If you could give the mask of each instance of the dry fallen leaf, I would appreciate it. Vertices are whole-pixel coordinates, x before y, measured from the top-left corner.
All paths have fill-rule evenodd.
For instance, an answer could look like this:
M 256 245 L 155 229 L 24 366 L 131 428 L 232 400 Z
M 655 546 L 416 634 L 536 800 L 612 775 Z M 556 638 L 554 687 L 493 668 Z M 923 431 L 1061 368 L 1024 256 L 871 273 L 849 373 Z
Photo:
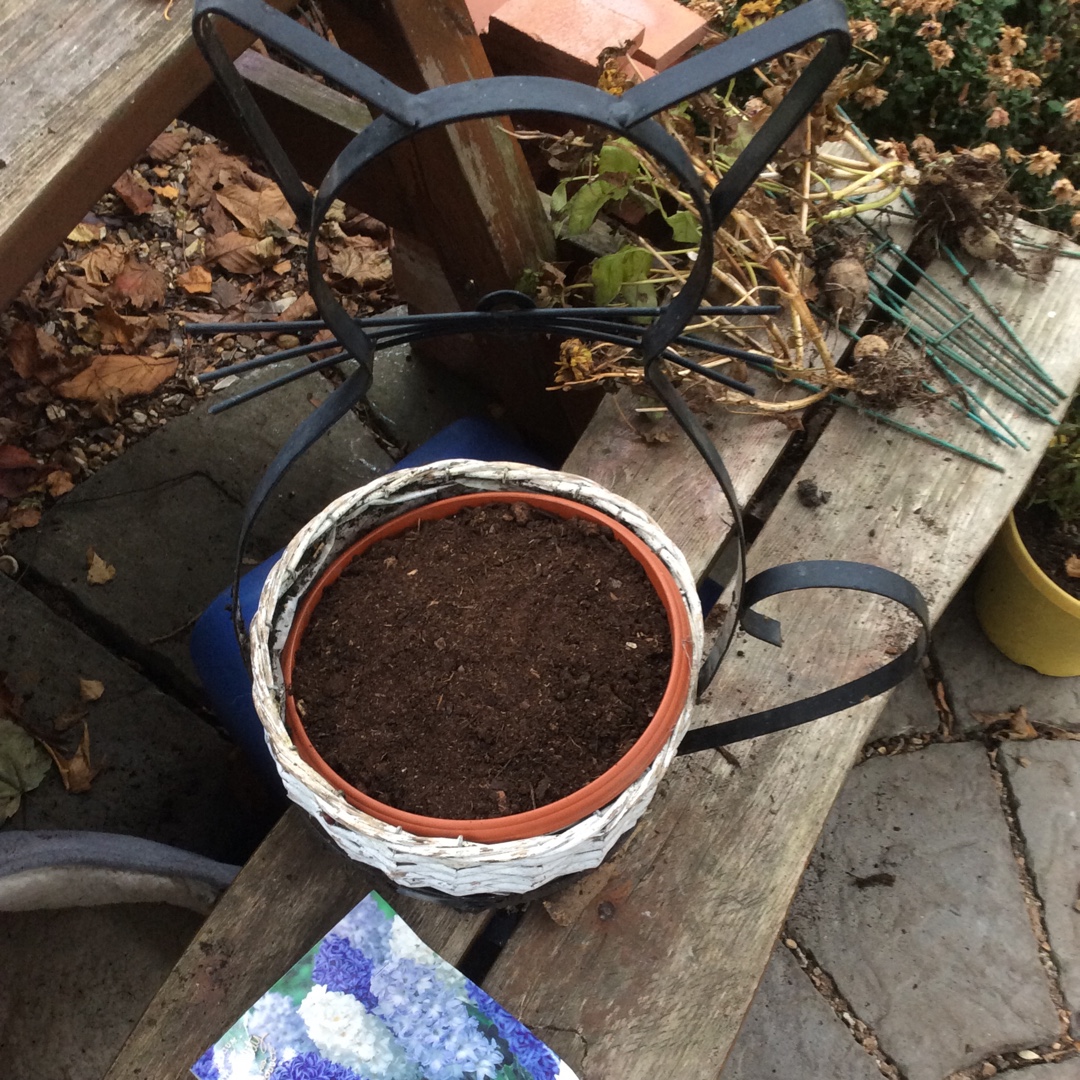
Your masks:
M 178 357 L 157 357 L 116 353 L 96 356 L 85 370 L 55 387 L 56 392 L 68 399 L 112 404 L 125 397 L 149 394 L 175 373 L 178 365 Z
M 84 703 L 79 702 L 71 705 L 55 716 L 52 721 L 52 730 L 58 733 L 64 733 L 85 721 L 87 713 Z
M 70 473 L 64 470 L 55 470 L 47 475 L 45 479 L 46 487 L 49 494 L 55 498 L 67 493 L 72 490 L 74 486 L 74 482 Z
M 125 255 L 119 246 L 112 244 L 100 244 L 93 249 L 76 264 L 83 269 L 87 282 L 91 285 L 100 287 L 106 285 L 121 271 L 125 263 Z
M 1080 578 L 1080 556 L 1076 555 L 1071 555 L 1066 559 L 1065 566 L 1065 570 L 1067 577 L 1075 579 Z
M 104 683 L 98 680 L 79 678 L 80 687 L 80 697 L 85 702 L 95 701 L 101 698 L 104 692 Z
M 1009 727 L 1001 731 L 993 733 L 994 737 L 1020 741 L 1036 739 L 1038 735 L 1037 731 L 1028 719 L 1026 707 L 1021 705 L 1017 710 L 994 713 L 987 713 L 972 711 L 973 718 L 978 722 L 987 726 L 1004 721 L 1008 721 Z
M 207 263 L 216 263 L 226 270 L 234 274 L 253 275 L 262 271 L 264 265 L 257 255 L 258 241 L 253 237 L 249 237 L 237 232 L 231 232 L 224 235 L 207 239 L 205 255 Z
M 193 266 L 188 270 L 176 276 L 176 283 L 186 294 L 211 294 L 213 282 L 211 272 L 202 266 Z
M 133 351 L 136 346 L 137 325 L 118 313 L 109 305 L 104 305 L 94 318 L 100 331 L 99 345 L 118 345 L 125 351 Z
M 57 339 L 42 328 L 35 328 L 26 323 L 18 323 L 9 335 L 8 356 L 12 366 L 23 379 L 37 381 L 48 387 L 65 375 L 64 361 L 69 357 L 67 351 Z
M 15 499 L 22 497 L 37 481 L 46 467 L 39 463 L 36 458 L 20 447 L 8 444 L 0 444 L 0 498 Z
M 112 296 L 128 301 L 137 309 L 145 309 L 162 303 L 165 299 L 166 281 L 163 274 L 148 264 L 129 257 L 113 281 L 110 292 Z
M 172 184 L 160 186 L 151 185 L 150 190 L 157 194 L 162 198 L 171 201 L 176 199 L 180 194 L 179 189 Z
M 242 159 L 223 153 L 216 144 L 206 143 L 194 146 L 190 153 L 190 165 L 187 178 L 187 201 L 190 208 L 197 208 L 208 204 L 218 189 L 241 183 L 255 191 L 261 191 L 269 187 L 276 187 L 273 181 L 252 171 Z
M 382 246 L 373 246 L 371 241 L 363 237 L 349 239 L 351 240 L 341 249 L 330 254 L 330 265 L 332 270 L 341 277 L 355 281 L 362 289 L 382 284 L 390 280 L 392 274 L 389 253 Z
M 147 213 L 153 206 L 153 197 L 148 188 L 142 185 L 138 176 L 130 170 L 120 176 L 112 185 L 112 189 L 122 200 L 131 212 L 137 215 Z
M 87 582 L 92 585 L 105 585 L 117 575 L 115 567 L 105 562 L 92 548 L 87 548 Z
M 70 759 L 64 757 L 52 747 L 45 743 L 46 748 L 59 770 L 65 789 L 72 793 L 83 793 L 89 791 L 94 778 L 100 770 L 92 765 L 90 759 L 89 727 L 84 722 L 83 733 L 78 749 Z
M 317 310 L 313 299 L 309 292 L 304 292 L 278 316 L 281 321 L 297 321 L 309 318 Z
M 82 244 L 93 243 L 105 238 L 106 232 L 104 225 L 91 225 L 81 221 L 67 235 L 66 240 Z
M 96 289 L 83 279 L 66 276 L 62 294 L 60 309 L 65 312 L 80 312 L 93 307 L 101 306 L 102 301 Z
M 243 183 L 230 183 L 222 187 L 217 193 L 218 202 L 243 226 L 263 236 L 272 222 L 280 229 L 287 232 L 296 226 L 296 216 L 277 184 L 272 183 L 260 190 L 254 190 Z
M 0 823 L 17 813 L 22 794 L 37 787 L 48 773 L 49 766 L 48 757 L 43 753 L 30 735 L 10 719 L 0 718 Z
M 13 529 L 33 528 L 39 524 L 41 519 L 41 510 L 36 507 L 19 507 L 9 513 L 6 524 Z
M 151 143 L 146 152 L 151 159 L 159 162 L 168 160 L 174 157 L 182 148 L 189 135 L 189 131 L 184 128 L 178 128 L 171 131 L 163 132 Z

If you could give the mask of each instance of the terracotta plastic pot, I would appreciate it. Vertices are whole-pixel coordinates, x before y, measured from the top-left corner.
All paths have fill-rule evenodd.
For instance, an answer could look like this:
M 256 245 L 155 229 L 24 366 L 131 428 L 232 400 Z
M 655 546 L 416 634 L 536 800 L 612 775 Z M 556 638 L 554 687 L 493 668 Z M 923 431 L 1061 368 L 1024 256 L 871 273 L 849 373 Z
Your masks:
M 452 459 L 395 471 L 339 497 L 299 530 L 267 577 L 251 627 L 252 696 L 274 763 L 289 798 L 305 810 L 345 854 L 385 875 L 393 885 L 468 907 L 481 907 L 540 892 L 553 883 L 597 867 L 643 816 L 691 727 L 697 674 L 704 652 L 703 619 L 694 577 L 681 550 L 643 509 L 587 478 L 518 463 Z M 666 609 L 672 633 L 672 673 L 658 713 L 627 755 L 610 771 L 562 800 L 524 814 L 470 821 L 441 820 L 406 814 L 357 792 L 323 763 L 304 734 L 288 690 L 298 637 L 325 587 L 359 549 L 426 518 L 450 514 L 463 505 L 523 500 L 555 514 L 602 520 L 644 567 Z
M 418 507 L 379 525 L 339 554 L 327 567 L 300 600 L 280 657 L 286 690 L 285 717 L 299 755 L 342 794 L 352 806 L 384 822 L 419 836 L 455 838 L 485 843 L 517 840 L 560 831 L 582 820 L 616 798 L 642 776 L 669 739 L 685 705 L 690 687 L 691 625 L 681 593 L 666 565 L 638 535 L 614 518 L 590 506 L 561 497 L 529 491 L 501 491 L 457 495 Z M 564 798 L 527 812 L 482 819 L 444 819 L 406 812 L 366 795 L 329 767 L 311 743 L 298 712 L 291 688 L 295 659 L 305 631 L 326 589 L 336 582 L 348 565 L 378 542 L 414 529 L 422 522 L 449 517 L 468 507 L 519 503 L 564 519 L 581 518 L 607 527 L 645 571 L 666 612 L 672 642 L 671 671 L 663 698 L 650 722 L 629 751 L 601 776 Z
M 1080 602 L 1064 591 L 1043 572 L 1031 557 L 1019 536 L 1014 517 L 1011 513 L 983 561 L 975 595 L 976 615 L 987 637 L 1007 657 L 1017 663 L 1027 665 L 1046 676 L 1080 676 Z

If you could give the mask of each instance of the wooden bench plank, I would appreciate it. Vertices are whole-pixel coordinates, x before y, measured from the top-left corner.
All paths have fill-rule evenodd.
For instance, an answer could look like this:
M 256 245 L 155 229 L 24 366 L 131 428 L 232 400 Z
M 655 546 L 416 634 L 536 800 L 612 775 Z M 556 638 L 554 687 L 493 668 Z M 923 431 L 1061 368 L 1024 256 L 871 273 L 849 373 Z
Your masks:
M 291 807 L 216 906 L 196 939 L 166 980 L 108 1073 L 105 1080 L 190 1080 L 190 1065 L 297 960 L 372 889 L 386 891 L 368 868 L 344 858 L 301 809 Z M 392 904 L 425 942 L 453 964 L 458 962 L 486 921 L 486 915 L 463 915 L 435 903 L 394 895 Z
M 717 1076 L 741 1024 L 817 835 L 849 769 L 886 700 L 882 697 L 802 729 L 734 746 L 739 768 L 715 753 L 677 760 L 661 793 L 617 864 L 594 875 L 597 887 L 565 928 L 535 906 L 499 958 L 484 986 L 561 1052 L 584 1080 Z M 909 575 L 926 593 L 935 618 L 959 588 L 1029 479 L 1052 432 L 1047 424 L 1017 416 L 1016 428 L 1031 440 L 1032 452 L 999 453 L 1008 471 L 1003 476 L 842 410 L 830 422 L 798 475 L 834 493 L 826 508 L 806 509 L 789 488 L 752 549 L 752 564 L 759 568 L 798 558 L 844 558 L 871 561 Z M 894 640 L 905 621 L 868 599 L 809 592 L 769 604 L 784 619 L 789 642 L 783 651 L 741 640 L 697 714 L 697 724 L 709 723 L 823 688 L 883 660 L 882 639 Z M 1064 259 L 1046 287 L 1027 282 L 1008 272 L 983 269 L 977 276 L 984 289 L 1013 321 L 1021 321 L 1032 349 L 1068 390 L 1080 380 L 1080 358 L 1072 345 L 1080 331 L 1080 310 L 1061 301 L 1080 285 L 1080 265 Z M 982 434 L 950 423 L 953 441 L 973 449 L 986 449 Z
M 140 0 L 99 0 L 92 4 L 72 4 L 64 0 L 4 0 L 0 7 L 0 71 L 4 71 L 4 107 L 0 114 L 0 242 L 0 309 L 7 305 L 73 227 L 124 170 L 209 81 L 210 74 L 197 51 L 190 29 L 192 0 L 176 2 L 169 22 L 164 19 L 165 4 Z M 250 43 L 250 37 L 233 32 L 225 36 L 234 56 Z M 271 0 L 280 9 L 290 8 L 295 0 Z

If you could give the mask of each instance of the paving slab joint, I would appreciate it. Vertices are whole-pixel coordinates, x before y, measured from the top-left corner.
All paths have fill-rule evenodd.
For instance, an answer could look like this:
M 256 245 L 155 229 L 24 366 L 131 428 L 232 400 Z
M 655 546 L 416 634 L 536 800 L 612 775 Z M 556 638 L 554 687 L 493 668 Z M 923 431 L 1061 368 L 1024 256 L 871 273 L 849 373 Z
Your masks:
M 1014 791 L 1007 771 L 999 758 L 997 745 L 988 746 L 988 755 L 992 774 L 999 796 L 1025 901 L 1025 906 L 1033 933 L 1038 943 L 1038 955 L 1049 983 L 1051 998 L 1059 1016 L 1062 1039 L 1069 1040 L 1071 1013 L 1064 992 L 1057 960 L 1054 956 L 1045 914 L 1045 907 L 1032 866 L 1029 850 L 1019 820 L 1019 800 Z
M 857 765 L 876 757 L 894 756 L 917 752 L 937 743 L 955 741 L 936 732 L 924 732 L 892 736 L 864 744 Z
M 881 1048 L 879 1039 L 867 1023 L 857 1016 L 849 1001 L 842 995 L 834 979 L 817 961 L 811 951 L 792 937 L 786 925 L 779 938 L 792 954 L 817 991 L 822 996 L 864 1051 L 872 1057 L 882 1075 L 892 1080 L 907 1080 L 907 1076 L 890 1056 Z
M 166 660 L 133 640 L 118 627 L 88 610 L 76 596 L 64 588 L 45 579 L 29 566 L 23 566 L 15 581 L 57 616 L 70 623 L 118 659 L 137 671 L 159 691 L 183 705 L 216 729 L 221 730 L 207 710 L 206 700 L 200 688 Z M 175 637 L 190 628 L 191 622 L 172 630 L 166 637 Z
M 948 1074 L 943 1080 L 987 1080 L 991 1077 L 1016 1075 L 1016 1080 L 1022 1080 L 1026 1075 L 1045 1080 L 1058 1075 L 1058 1071 L 1051 1069 L 1052 1064 L 1080 1058 L 1075 1044 L 1068 1039 L 1045 1046 L 1039 1046 L 990 1056 L 983 1061 Z M 1062 1075 L 1062 1080 L 1077 1074 L 1068 1072 Z M 1035 1068 L 1035 1073 L 1026 1071 Z
M 928 683 L 940 720 L 939 730 L 944 740 L 956 738 L 962 728 L 956 722 L 956 714 L 953 695 L 937 652 L 934 640 L 931 636 L 922 671 Z

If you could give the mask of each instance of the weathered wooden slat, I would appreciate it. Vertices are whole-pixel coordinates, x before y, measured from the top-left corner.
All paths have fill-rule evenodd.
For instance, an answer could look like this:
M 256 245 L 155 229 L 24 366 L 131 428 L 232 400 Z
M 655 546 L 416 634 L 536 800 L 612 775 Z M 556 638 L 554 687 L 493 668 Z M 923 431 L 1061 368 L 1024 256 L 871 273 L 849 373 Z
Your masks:
M 653 1078 L 659 1075 L 710 1077 L 718 1074 L 750 1001 L 814 842 L 848 769 L 884 703 L 880 698 L 805 728 L 736 746 L 737 768 L 715 753 L 678 760 L 619 863 L 594 875 L 595 891 L 578 894 L 559 926 L 537 905 L 492 969 L 486 988 L 562 1053 L 585 1080 Z M 796 558 L 846 558 L 870 561 L 905 573 L 922 587 L 936 617 L 970 571 L 1034 470 L 1052 429 L 1029 418 L 1015 419 L 1033 450 L 997 455 L 1008 470 L 1003 476 L 842 410 L 831 421 L 798 475 L 833 492 L 828 506 L 807 510 L 790 487 L 753 547 L 753 564 L 760 568 Z M 813 592 L 769 603 L 785 622 L 788 640 L 783 652 L 746 640 L 728 658 L 696 719 L 700 725 L 773 704 L 855 675 L 885 658 L 882 642 L 899 646 L 909 622 L 873 601 Z M 1080 284 L 1080 267 L 1064 259 L 1046 287 L 1000 270 L 981 270 L 977 279 L 1004 312 L 1023 327 L 1029 346 L 1068 390 L 1080 380 L 1080 358 L 1072 345 L 1080 331 L 1080 310 L 1061 301 Z M 951 421 L 947 425 L 955 442 L 986 451 L 986 438 Z
M 67 233 L 156 136 L 209 81 L 210 74 L 197 51 L 190 30 L 192 0 L 177 1 L 168 22 L 163 17 L 166 5 L 136 0 L 100 0 L 93 4 L 72 4 L 63 0 L 37 0 L 33 4 L 4 0 L 0 5 L 0 69 L 4 74 L 4 107 L 0 112 L 0 256 L 0 309 L 7 305 Z M 234 56 L 250 43 L 250 36 L 229 32 L 224 38 Z M 295 0 L 271 0 L 280 9 L 290 8 Z
M 250 48 L 237 59 L 237 66 L 274 133 L 306 182 L 317 187 L 347 142 L 372 122 L 372 116 L 366 105 Z M 349 205 L 360 207 L 393 228 L 412 229 L 416 227 L 412 205 L 401 197 L 388 159 L 373 164 L 345 188 L 342 197 Z M 214 134 L 236 152 L 251 153 L 256 151 L 218 86 L 212 83 L 182 111 L 182 120 Z
M 368 869 L 341 856 L 302 810 L 290 808 L 215 908 L 147 1010 L 108 1073 L 107 1080 L 190 1080 L 189 1066 L 279 977 L 371 890 L 381 886 Z M 486 921 L 485 915 L 464 915 L 430 902 L 395 896 L 393 905 L 424 941 L 452 963 L 458 962 Z

